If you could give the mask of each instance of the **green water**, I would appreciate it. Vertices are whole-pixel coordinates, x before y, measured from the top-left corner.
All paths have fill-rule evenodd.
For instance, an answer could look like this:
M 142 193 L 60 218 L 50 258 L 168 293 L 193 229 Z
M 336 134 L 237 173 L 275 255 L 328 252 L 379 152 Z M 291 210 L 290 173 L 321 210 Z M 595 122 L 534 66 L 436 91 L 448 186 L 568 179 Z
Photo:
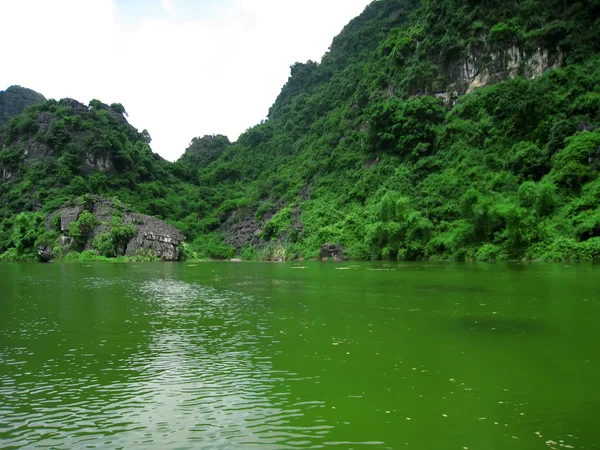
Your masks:
M 495 449 L 600 448 L 600 267 L 553 265 L 355 264 L 186 263 L 182 264 L 0 265 L 0 447 L 94 448 L 329 448 Z

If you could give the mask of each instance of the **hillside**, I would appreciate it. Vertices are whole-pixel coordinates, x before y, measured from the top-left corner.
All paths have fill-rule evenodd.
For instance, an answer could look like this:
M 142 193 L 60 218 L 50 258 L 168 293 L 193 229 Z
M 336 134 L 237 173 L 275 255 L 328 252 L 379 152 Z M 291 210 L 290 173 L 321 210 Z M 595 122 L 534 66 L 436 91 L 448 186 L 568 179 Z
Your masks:
M 234 144 L 222 136 L 196 137 L 180 161 L 170 164 L 151 152 L 148 132 L 139 133 L 127 124 L 120 104 L 108 106 L 94 100 L 88 107 L 63 100 L 32 107 L 10 121 L 5 130 L 5 149 L 0 153 L 3 249 L 14 248 L 13 217 L 21 211 L 48 213 L 74 197 L 92 193 L 120 199 L 139 213 L 162 217 L 185 233 L 191 253 L 204 257 L 227 258 L 237 253 L 246 258 L 316 258 L 323 244 L 340 244 L 349 258 L 492 260 L 515 259 L 600 260 L 600 128 L 600 1 L 589 0 L 573 2 L 528 0 L 507 2 L 375 0 L 342 30 L 320 62 L 295 63 L 265 122 L 248 129 Z
M 178 220 L 190 214 L 199 198 L 197 190 L 186 184 L 173 174 L 174 166 L 152 152 L 149 146 L 151 139 L 147 131 L 139 132 L 128 124 L 124 107 L 120 104 L 106 105 L 94 99 L 86 106 L 70 98 L 58 101 L 52 100 L 27 108 L 23 113 L 12 118 L 4 129 L 4 147 L 0 155 L 0 197 L 2 201 L 0 208 L 0 253 L 9 250 L 11 259 L 15 259 L 15 248 L 19 254 L 17 259 L 34 259 L 39 246 L 52 247 L 58 244 L 47 239 L 59 239 L 44 227 L 44 219 L 48 215 L 67 205 L 75 207 L 89 203 L 92 194 L 113 198 L 116 204 L 128 204 L 134 212 L 162 219 Z
M 199 171 L 199 185 L 211 186 L 212 198 L 224 199 L 208 214 L 221 224 L 215 231 L 244 255 L 316 257 L 324 242 L 344 245 L 348 257 L 360 259 L 379 258 L 421 259 L 426 258 L 499 260 L 504 259 L 598 259 L 600 255 L 600 223 L 598 171 L 600 137 L 599 2 L 520 2 L 422 1 L 386 0 L 374 2 L 342 31 L 320 63 L 295 64 L 265 123 L 252 127 L 215 162 Z

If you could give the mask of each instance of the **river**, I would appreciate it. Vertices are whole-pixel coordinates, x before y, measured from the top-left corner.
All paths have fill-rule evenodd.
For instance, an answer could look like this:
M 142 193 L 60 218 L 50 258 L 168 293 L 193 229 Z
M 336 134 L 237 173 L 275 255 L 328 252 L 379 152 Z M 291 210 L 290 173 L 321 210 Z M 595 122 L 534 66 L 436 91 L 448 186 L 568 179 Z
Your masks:
M 67 448 L 247 449 L 343 448 L 497 450 L 567 448 L 600 449 L 600 267 L 589 265 L 541 264 L 333 263 L 251 263 L 209 262 L 169 264 L 0 264 L 0 448 L 40 447 Z

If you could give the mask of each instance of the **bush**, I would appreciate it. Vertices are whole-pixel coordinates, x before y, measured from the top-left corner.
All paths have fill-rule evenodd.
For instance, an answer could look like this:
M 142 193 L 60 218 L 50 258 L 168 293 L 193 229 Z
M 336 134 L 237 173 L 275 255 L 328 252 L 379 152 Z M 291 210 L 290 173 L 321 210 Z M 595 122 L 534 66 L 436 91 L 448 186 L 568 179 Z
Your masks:
M 89 236 L 99 223 L 95 216 L 90 212 L 85 209 L 79 216 L 77 220 L 71 223 L 69 227 L 69 235 L 72 237 L 76 247 L 82 247 Z
M 221 234 L 210 234 L 202 235 L 195 239 L 189 246 L 189 250 L 199 258 L 206 258 L 222 260 L 233 258 L 235 252 L 234 248 L 223 243 L 222 236 Z
M 492 244 L 485 244 L 478 249 L 475 255 L 475 259 L 478 261 L 487 261 L 491 262 L 498 261 L 503 261 L 507 259 L 506 253 L 499 246 Z
M 92 245 L 93 248 L 98 251 L 99 254 L 106 257 L 116 257 L 115 244 L 113 238 L 110 233 L 102 233 L 94 238 Z
M 278 238 L 281 232 L 285 231 L 291 224 L 292 209 L 291 207 L 287 207 L 282 209 L 276 214 L 264 225 L 262 233 L 262 238 L 266 241 L 273 240 Z

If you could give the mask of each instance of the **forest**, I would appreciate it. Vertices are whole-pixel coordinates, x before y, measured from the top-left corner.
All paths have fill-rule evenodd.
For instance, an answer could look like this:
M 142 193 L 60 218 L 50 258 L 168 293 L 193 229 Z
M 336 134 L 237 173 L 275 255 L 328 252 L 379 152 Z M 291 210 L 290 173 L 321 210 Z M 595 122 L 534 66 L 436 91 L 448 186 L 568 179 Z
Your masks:
M 7 261 L 36 260 L 39 245 L 59 246 L 57 232 L 46 225 L 45 217 L 65 204 L 84 204 L 89 196 L 100 195 L 126 205 L 134 211 L 161 219 L 183 231 L 186 240 L 181 253 L 184 258 L 291 260 L 316 259 L 323 244 L 339 244 L 349 259 L 496 261 L 510 260 L 599 261 L 600 251 L 600 0 L 532 0 L 499 2 L 466 0 L 375 0 L 336 36 L 320 62 L 293 63 L 289 79 L 269 110 L 268 119 L 250 128 L 233 143 L 221 134 L 194 138 L 182 157 L 172 164 L 151 151 L 150 132 L 140 132 L 127 124 L 125 106 L 93 100 L 87 106 L 70 99 L 46 101 L 43 96 L 1 124 L 0 181 L 0 259 Z M 106 239 L 87 258 L 114 256 Z M 61 257 L 77 261 L 80 254 L 74 249 L 60 249 Z

